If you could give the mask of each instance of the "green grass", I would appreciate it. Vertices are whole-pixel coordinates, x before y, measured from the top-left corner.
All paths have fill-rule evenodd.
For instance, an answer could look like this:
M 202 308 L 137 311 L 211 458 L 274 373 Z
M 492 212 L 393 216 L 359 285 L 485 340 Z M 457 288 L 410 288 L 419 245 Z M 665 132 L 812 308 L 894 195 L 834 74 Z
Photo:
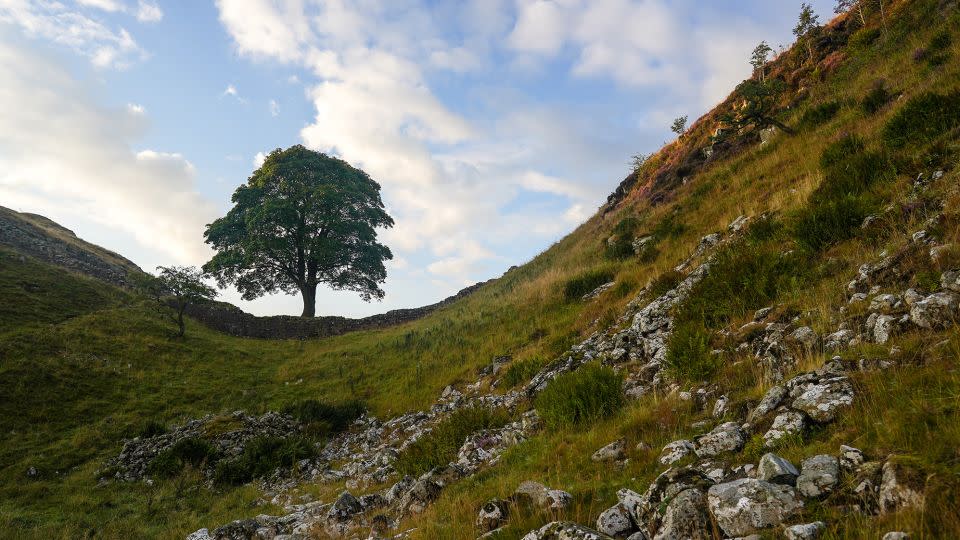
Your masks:
M 535 408 L 545 424 L 555 429 L 584 425 L 613 415 L 623 407 L 625 400 L 622 388 L 623 378 L 613 370 L 590 363 L 573 372 L 561 375 L 551 382 L 535 399 Z
M 510 421 L 510 415 L 504 410 L 481 407 L 471 407 L 458 410 L 442 421 L 431 431 L 407 447 L 400 455 L 395 464 L 396 471 L 406 475 L 418 476 L 436 467 L 443 466 L 456 460 L 458 450 L 464 443 L 467 436 L 479 430 L 500 428 Z
M 937 0 L 898 3 L 886 33 L 876 20 L 855 33 L 842 64 L 811 82 L 787 118 L 799 131 L 760 148 L 750 146 L 693 174 L 657 205 L 635 196 L 606 216 L 595 216 L 539 256 L 468 297 L 421 320 L 392 328 L 305 342 L 238 339 L 218 334 L 190 321 L 185 340 L 171 339 L 171 328 L 146 305 L 114 288 L 0 251 L 0 433 L 0 535 L 21 538 L 182 538 L 193 530 L 281 509 L 254 504 L 262 495 L 253 485 L 209 487 L 188 458 L 179 473 L 155 483 L 97 483 L 97 469 L 121 450 L 123 438 L 157 432 L 196 417 L 242 409 L 255 413 L 285 409 L 315 420 L 321 433 L 353 413 L 329 413 L 325 406 L 361 401 L 379 418 L 430 406 L 446 385 L 474 382 L 477 370 L 502 354 L 514 357 L 500 389 L 519 386 L 537 368 L 618 317 L 641 285 L 654 281 L 651 294 L 673 287 L 680 277 L 671 270 L 690 255 L 702 236 L 723 229 L 743 213 L 756 219 L 735 251 L 720 251 L 710 275 L 678 313 L 678 335 L 672 347 L 682 379 L 708 379 L 737 400 L 758 399 L 767 387 L 747 357 L 712 367 L 704 343 L 722 346 L 717 330 L 747 322 L 755 308 L 784 303 L 783 312 L 800 314 L 819 331 L 832 331 L 844 317 L 845 285 L 858 267 L 884 249 L 895 250 L 932 212 L 884 214 L 882 235 L 860 234 L 857 217 L 904 200 L 917 173 L 941 167 L 949 174 L 929 197 L 946 203 L 949 215 L 936 232 L 943 242 L 960 245 L 955 197 L 946 196 L 945 186 L 957 183 L 957 122 L 953 102 L 960 86 L 960 66 L 951 61 L 933 67 L 912 57 L 945 30 L 951 38 L 941 53 L 956 58 L 957 13 L 942 14 Z M 497 466 L 449 488 L 423 516 L 405 521 L 419 538 L 476 538 L 473 522 L 480 505 L 492 496 L 507 497 L 522 480 L 537 480 L 573 493 L 575 506 L 561 516 L 522 514 L 511 519 L 507 535 L 517 537 L 553 518 L 570 518 L 590 525 L 623 486 L 642 492 L 662 469 L 655 460 L 660 446 L 674 439 L 693 437 L 690 424 L 709 416 L 670 396 L 655 395 L 620 406 L 610 373 L 577 383 L 557 381 L 554 395 L 537 406 L 555 427 L 510 450 Z M 793 461 L 849 443 L 879 459 L 892 452 L 915 460 L 934 485 L 927 511 L 867 520 L 813 503 L 803 518 L 823 517 L 830 525 L 829 538 L 876 538 L 888 530 L 905 527 L 926 538 L 960 536 L 956 517 L 959 433 L 956 329 L 926 337 L 898 336 L 891 345 L 904 349 L 908 358 L 893 370 L 856 375 L 858 401 L 835 425 L 811 432 L 784 450 Z M 449 459 L 469 430 L 487 423 L 464 420 L 410 462 L 411 472 Z M 606 258 L 606 242 L 622 222 L 633 236 L 654 235 L 657 247 L 641 257 Z M 617 473 L 588 459 L 594 451 L 617 438 L 627 438 L 630 461 Z M 904 97 L 865 116 L 858 105 L 879 79 L 893 81 Z M 289 463 L 299 450 L 265 442 L 235 478 L 250 478 L 259 463 Z M 623 289 L 588 303 L 570 301 L 613 278 Z M 676 156 L 663 154 L 648 160 L 642 180 L 649 181 Z M 910 281 L 930 285 L 941 270 L 918 264 Z M 889 347 L 851 351 L 852 359 L 888 357 Z M 308 486 L 328 501 L 337 486 Z M 648 453 L 634 448 L 641 441 L 655 448 Z M 38 478 L 26 477 L 29 466 L 39 470 Z M 873 168 L 887 159 L 898 167 Z M 604 399 L 588 393 L 602 388 Z

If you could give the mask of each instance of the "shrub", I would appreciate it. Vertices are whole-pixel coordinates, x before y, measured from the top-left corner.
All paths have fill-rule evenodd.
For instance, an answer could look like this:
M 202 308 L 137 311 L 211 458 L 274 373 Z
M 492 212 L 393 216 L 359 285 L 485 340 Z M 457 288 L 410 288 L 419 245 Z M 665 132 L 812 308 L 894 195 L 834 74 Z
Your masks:
M 699 323 L 685 323 L 677 326 L 671 335 L 668 345 L 668 349 L 664 364 L 667 374 L 675 380 L 692 383 L 707 381 L 713 378 L 720 366 L 721 359 L 716 355 L 712 354 L 710 343 L 711 333 Z
M 650 234 L 659 240 L 666 238 L 676 238 L 682 235 L 685 231 L 686 227 L 680 220 L 676 212 L 664 218 L 655 225 Z
M 843 105 L 838 101 L 831 101 L 813 106 L 807 109 L 801 117 L 800 121 L 800 125 L 806 127 L 815 127 L 823 124 L 833 119 L 840 110 Z
M 622 387 L 622 376 L 610 369 L 590 362 L 576 371 L 562 375 L 553 380 L 536 398 L 535 407 L 545 424 L 554 428 L 577 425 L 583 425 L 609 416 L 620 410 L 625 405 L 625 398 Z
M 533 357 L 525 360 L 513 362 L 505 371 L 501 379 L 501 383 L 507 388 L 512 388 L 522 383 L 529 381 L 543 366 L 543 361 L 537 357 Z
M 348 428 L 351 423 L 366 412 L 366 406 L 362 401 L 353 400 L 331 405 L 314 399 L 308 399 L 295 404 L 289 405 L 283 408 L 283 412 L 299 420 L 308 434 L 318 436 L 340 432 Z
M 675 270 L 668 270 L 652 279 L 648 286 L 648 293 L 651 298 L 656 298 L 675 288 L 683 280 L 683 274 Z
M 400 474 L 418 476 L 436 467 L 445 465 L 456 459 L 457 453 L 467 437 L 480 430 L 500 428 L 509 422 L 510 416 L 505 410 L 480 407 L 471 407 L 456 411 L 426 434 L 406 448 L 398 457 L 394 466 Z
M 881 36 L 881 30 L 878 28 L 861 28 L 850 37 L 849 42 L 850 46 L 854 48 L 860 49 L 868 47 L 874 43 Z
M 612 230 L 613 241 L 607 244 L 606 255 L 609 258 L 620 260 L 629 258 L 634 256 L 634 252 L 632 244 L 634 233 L 639 226 L 640 222 L 638 218 L 632 216 L 628 216 L 620 221 Z
M 610 282 L 613 278 L 613 274 L 608 270 L 592 270 L 581 274 L 567 281 L 564 287 L 564 298 L 568 301 L 579 300 L 585 295 L 591 292 L 601 285 Z
M 316 448 L 310 441 L 297 437 L 286 438 L 265 436 L 253 439 L 247 442 L 243 452 L 239 457 L 229 460 L 223 460 L 218 463 L 213 476 L 216 483 L 228 485 L 242 485 L 256 478 L 265 476 L 280 468 L 292 468 L 298 461 L 316 456 Z
M 836 243 L 854 237 L 864 220 L 874 210 L 874 205 L 867 201 L 865 197 L 854 195 L 846 195 L 833 200 L 826 200 L 816 204 L 810 204 L 796 214 L 793 226 L 793 234 L 798 244 L 810 251 L 818 251 Z
M 878 151 L 866 151 L 850 154 L 840 162 L 826 168 L 824 180 L 811 195 L 810 199 L 813 204 L 834 200 L 847 195 L 859 195 L 867 192 L 877 183 L 892 180 L 895 176 L 895 167 L 885 154 Z
M 782 293 L 796 288 L 803 280 L 807 265 L 800 253 L 779 253 L 779 244 L 756 246 L 743 241 L 718 252 L 711 264 L 709 273 L 694 289 L 686 301 L 681 305 L 677 315 L 677 323 L 690 323 L 709 329 L 715 329 L 728 323 L 734 318 L 768 305 Z
M 856 135 L 847 134 L 841 137 L 827 146 L 821 154 L 820 164 L 823 169 L 829 169 L 844 162 L 849 156 L 863 152 L 865 149 L 865 143 L 863 139 Z
M 892 98 L 884 83 L 880 81 L 872 87 L 870 91 L 864 97 L 860 104 L 862 110 L 869 114 L 874 114 L 884 107 Z
M 949 94 L 941 94 L 926 92 L 909 99 L 893 116 L 883 129 L 883 138 L 892 148 L 901 148 L 907 145 L 922 145 L 932 142 L 960 124 L 960 90 Z
M 917 51 L 914 56 L 915 61 L 919 62 L 924 61 L 931 67 L 936 67 L 944 64 L 948 61 L 950 56 L 949 49 L 952 42 L 952 36 L 946 31 L 941 31 L 932 37 L 930 41 L 926 47 Z
M 142 438 L 150 438 L 167 433 L 167 427 L 162 423 L 155 420 L 150 420 L 143 425 L 137 432 L 136 436 Z
M 157 454 L 148 466 L 148 472 L 152 475 L 160 477 L 171 477 L 176 475 L 188 465 L 197 467 L 206 462 L 216 461 L 216 453 L 209 443 L 196 437 L 190 437 L 179 441 L 169 448 Z

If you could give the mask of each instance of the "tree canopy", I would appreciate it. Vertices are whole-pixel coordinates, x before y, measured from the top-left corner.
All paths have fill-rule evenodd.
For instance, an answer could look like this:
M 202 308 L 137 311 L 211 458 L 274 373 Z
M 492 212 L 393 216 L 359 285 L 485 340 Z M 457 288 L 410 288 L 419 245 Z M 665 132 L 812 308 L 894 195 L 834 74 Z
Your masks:
M 189 305 L 200 303 L 214 299 L 218 294 L 216 290 L 204 282 L 204 274 L 194 267 L 174 266 L 167 267 L 158 266 L 158 275 L 145 274 L 135 277 L 136 285 L 140 292 L 152 298 L 157 304 L 159 310 L 179 327 L 177 337 L 183 337 L 185 333 L 184 312 Z
M 225 216 L 208 225 L 204 240 L 216 250 L 216 255 L 203 267 L 222 285 L 233 284 L 247 300 L 278 291 L 293 294 L 299 292 L 303 298 L 303 316 L 314 316 L 317 284 L 324 283 L 336 290 L 356 291 L 367 301 L 385 296 L 380 286 L 386 278 L 385 261 L 393 258 L 391 250 L 377 241 L 377 229 L 392 227 L 394 222 L 386 212 L 380 197 L 380 186 L 363 171 L 339 159 L 296 145 L 287 150 L 274 150 L 244 184 L 237 188 L 232 197 L 233 207 Z

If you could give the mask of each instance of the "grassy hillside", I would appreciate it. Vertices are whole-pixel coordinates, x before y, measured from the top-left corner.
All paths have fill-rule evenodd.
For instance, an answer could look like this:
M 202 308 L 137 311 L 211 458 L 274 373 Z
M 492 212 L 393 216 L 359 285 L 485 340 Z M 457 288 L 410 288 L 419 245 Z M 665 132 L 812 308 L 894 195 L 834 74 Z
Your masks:
M 0 536 L 21 538 L 132 537 L 181 538 L 198 528 L 280 509 L 253 505 L 262 495 L 256 486 L 209 489 L 188 474 L 154 483 L 96 483 L 96 471 L 131 438 L 156 421 L 167 426 L 210 413 L 275 410 L 314 397 L 331 403 L 361 398 L 380 417 L 429 407 L 445 386 L 474 382 L 477 371 L 498 355 L 511 355 L 518 385 L 575 343 L 615 322 L 646 284 L 674 281 L 673 268 L 691 254 L 704 235 L 723 230 L 739 215 L 754 216 L 751 242 L 703 292 L 703 310 L 689 309 L 681 319 L 686 328 L 704 335 L 711 348 L 728 348 L 725 336 L 753 319 L 753 310 L 770 304 L 824 335 L 857 314 L 846 307 L 846 287 L 860 265 L 908 246 L 912 233 L 925 228 L 947 247 L 936 262 L 920 253 L 910 259 L 909 286 L 928 289 L 944 270 L 960 267 L 959 121 L 946 126 L 907 108 L 926 92 L 947 96 L 960 91 L 960 19 L 955 2 L 917 0 L 892 3 L 886 23 L 873 16 L 865 30 L 852 25 L 839 52 L 806 64 L 794 48 L 774 64 L 778 74 L 794 82 L 785 91 L 780 119 L 798 131 L 761 145 L 753 133 L 720 158 L 699 165 L 680 183 L 676 169 L 681 157 L 706 146 L 716 118 L 710 114 L 640 169 L 635 188 L 615 210 L 598 214 L 539 256 L 472 295 L 421 320 L 393 328 L 304 342 L 237 339 L 191 324 L 180 341 L 146 302 L 110 287 L 7 252 L 0 253 L 0 433 Z M 781 451 L 792 460 L 850 443 L 875 456 L 907 455 L 928 475 L 928 508 L 867 519 L 825 503 L 809 505 L 803 517 L 828 521 L 830 538 L 876 538 L 887 530 L 909 528 L 922 538 L 959 537 L 960 453 L 960 339 L 955 328 L 937 332 L 907 333 L 884 345 L 863 344 L 842 353 L 847 360 L 887 358 L 892 347 L 900 349 L 896 366 L 886 371 L 853 374 L 859 397 L 842 419 Z M 415 538 L 476 538 L 476 511 L 489 497 L 509 495 L 521 481 L 531 479 L 572 492 L 576 504 L 563 516 L 590 525 L 622 486 L 641 491 L 662 468 L 655 461 L 664 443 L 697 433 L 691 424 L 711 416 L 669 392 L 632 402 L 610 418 L 575 429 L 550 429 L 511 450 L 498 465 L 449 488 L 425 514 L 404 524 L 417 528 Z M 721 365 L 695 370 L 683 363 L 674 374 L 685 389 L 709 383 L 738 402 L 757 401 L 769 386 L 760 367 L 743 353 L 730 353 Z M 589 460 L 595 450 L 618 437 L 626 437 L 630 461 L 619 472 Z M 556 516 L 529 514 L 515 517 L 503 538 L 517 537 Z M 839 147 L 844 164 L 861 163 L 857 181 L 878 172 L 874 181 L 850 184 L 828 156 Z M 616 241 L 652 235 L 655 247 L 636 257 Z M 617 285 L 595 300 L 584 302 L 575 295 L 611 278 Z M 922 195 L 915 194 L 912 181 L 939 169 L 946 172 Z M 299 490 L 329 498 L 341 485 L 307 485 Z M 797 370 L 822 364 L 825 353 L 806 355 Z M 785 250 L 795 254 L 785 266 L 764 265 Z M 862 214 L 882 215 L 875 228 L 861 230 Z M 738 459 L 755 462 L 763 451 L 754 443 Z M 861 142 L 843 148 L 842 135 L 856 135 Z M 927 224 L 943 203 L 943 220 Z M 634 450 L 641 440 L 653 450 Z M 908 133 L 903 141 L 891 125 Z

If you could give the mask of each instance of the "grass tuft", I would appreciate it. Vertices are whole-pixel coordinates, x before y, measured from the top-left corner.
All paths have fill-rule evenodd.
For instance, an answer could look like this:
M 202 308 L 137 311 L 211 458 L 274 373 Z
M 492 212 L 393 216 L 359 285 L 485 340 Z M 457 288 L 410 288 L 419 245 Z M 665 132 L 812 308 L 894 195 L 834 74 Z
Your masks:
M 546 425 L 555 428 L 560 428 L 587 424 L 612 415 L 619 411 L 626 403 L 622 388 L 623 377 L 611 369 L 590 363 L 573 372 L 559 376 L 549 384 L 545 390 L 538 395 L 535 401 L 536 410 Z

